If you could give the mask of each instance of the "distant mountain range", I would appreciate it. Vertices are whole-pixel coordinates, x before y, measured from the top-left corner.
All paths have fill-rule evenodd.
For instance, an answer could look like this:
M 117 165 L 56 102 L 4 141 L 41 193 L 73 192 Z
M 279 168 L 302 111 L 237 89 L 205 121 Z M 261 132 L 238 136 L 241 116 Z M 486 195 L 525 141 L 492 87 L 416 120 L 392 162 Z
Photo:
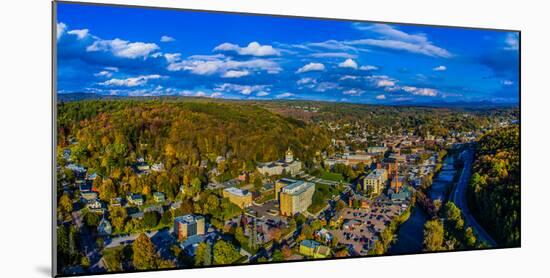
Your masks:
M 466 102 L 468 101 L 450 102 L 439 101 L 441 102 L 429 102 L 425 103 L 411 102 L 405 102 L 381 104 L 373 104 L 375 105 L 398 106 L 410 106 L 443 107 L 466 108 L 484 108 L 507 107 L 519 106 L 519 103 L 496 103 L 488 101 Z M 130 96 L 125 96 L 105 95 L 92 93 L 77 92 L 73 93 L 61 93 L 57 94 L 57 102 L 67 102 L 85 100 L 115 99 L 123 99 L 127 98 L 138 99 L 173 98 L 184 98 L 189 99 L 198 97 L 176 96 L 142 96 L 138 97 Z M 303 102 L 308 100 L 298 100 L 290 102 Z M 268 100 L 271 101 L 281 101 L 288 102 L 288 100 Z M 353 103 L 356 104 L 363 104 L 361 103 Z M 253 101 L 259 101 L 258 99 Z

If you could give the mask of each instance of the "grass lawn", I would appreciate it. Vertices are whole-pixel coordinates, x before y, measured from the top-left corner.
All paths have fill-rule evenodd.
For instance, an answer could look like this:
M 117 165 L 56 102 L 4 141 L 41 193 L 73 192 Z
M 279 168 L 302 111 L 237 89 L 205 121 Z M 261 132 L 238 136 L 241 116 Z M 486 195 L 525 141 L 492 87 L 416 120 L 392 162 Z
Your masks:
M 274 190 L 271 190 L 267 192 L 264 192 L 260 198 L 255 202 L 259 203 L 264 203 L 275 198 Z
M 337 173 L 330 172 L 323 170 L 321 170 L 321 179 L 333 181 L 339 182 L 344 180 L 344 178 L 341 174 Z

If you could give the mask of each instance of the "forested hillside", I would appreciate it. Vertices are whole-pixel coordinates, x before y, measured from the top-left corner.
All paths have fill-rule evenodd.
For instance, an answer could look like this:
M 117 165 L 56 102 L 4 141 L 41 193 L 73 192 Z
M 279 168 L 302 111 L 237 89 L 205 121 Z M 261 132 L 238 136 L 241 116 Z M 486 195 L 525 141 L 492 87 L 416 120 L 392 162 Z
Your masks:
M 480 139 L 469 190 L 469 195 L 473 210 L 482 224 L 501 246 L 520 246 L 520 159 L 519 126 L 515 126 L 501 129 L 486 135 Z
M 209 102 L 205 101 L 195 102 L 163 100 L 121 100 L 113 101 L 92 100 L 86 101 L 60 103 L 58 107 L 58 140 L 60 155 L 63 148 L 70 148 L 72 160 L 105 177 L 111 177 L 117 186 L 120 183 L 130 183 L 131 187 L 128 191 L 141 193 L 142 185 L 154 184 L 163 187 L 158 189 L 171 195 L 176 192 L 181 184 L 187 184 L 194 178 L 199 178 L 203 183 L 207 181 L 206 169 L 212 169 L 211 165 L 216 166 L 219 178 L 236 176 L 242 171 L 254 171 L 257 162 L 276 160 L 282 158 L 288 147 L 292 148 L 296 156 L 305 161 L 312 160 L 316 152 L 329 145 L 329 137 L 319 128 L 294 119 L 284 117 L 257 106 L 231 103 Z M 148 164 L 163 162 L 165 170 L 153 181 L 131 181 L 135 178 L 130 168 L 139 158 L 144 158 Z M 209 167 L 200 167 L 201 161 L 208 163 Z M 224 158 L 224 162 L 216 161 L 219 156 Z M 150 175 L 146 179 L 153 179 L 155 175 Z

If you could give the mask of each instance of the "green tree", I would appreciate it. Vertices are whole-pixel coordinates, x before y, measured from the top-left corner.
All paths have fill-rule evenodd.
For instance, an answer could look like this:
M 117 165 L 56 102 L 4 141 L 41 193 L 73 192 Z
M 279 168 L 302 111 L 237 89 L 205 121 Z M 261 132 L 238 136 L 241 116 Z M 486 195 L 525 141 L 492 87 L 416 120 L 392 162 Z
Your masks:
M 214 245 L 213 252 L 213 260 L 214 264 L 230 264 L 234 262 L 241 257 L 238 251 L 231 243 L 222 240 L 218 240 Z
M 147 211 L 149 212 L 145 212 L 143 218 L 143 223 L 146 228 L 153 228 L 157 226 L 159 222 L 159 217 L 160 219 L 159 213 L 156 211 Z
M 68 193 L 65 193 L 60 197 L 59 202 L 59 206 L 60 210 L 64 213 L 71 213 L 73 210 L 73 204 L 71 199 Z
M 111 222 L 116 231 L 117 231 L 121 232 L 124 228 L 127 218 L 128 217 L 126 208 L 119 206 L 110 206 L 109 211 Z
M 194 258 L 194 265 L 197 266 L 206 266 L 211 265 L 212 257 L 212 253 L 210 245 L 206 242 L 201 242 L 197 247 Z
M 147 235 L 143 233 L 141 233 L 132 244 L 133 256 L 133 264 L 136 269 L 141 270 L 154 269 L 158 267 L 158 257 L 155 248 L 153 244 Z
M 443 250 L 444 234 L 444 229 L 443 225 L 440 220 L 430 220 L 425 223 L 424 228 L 424 241 L 423 239 L 424 250 L 429 251 L 436 251 Z

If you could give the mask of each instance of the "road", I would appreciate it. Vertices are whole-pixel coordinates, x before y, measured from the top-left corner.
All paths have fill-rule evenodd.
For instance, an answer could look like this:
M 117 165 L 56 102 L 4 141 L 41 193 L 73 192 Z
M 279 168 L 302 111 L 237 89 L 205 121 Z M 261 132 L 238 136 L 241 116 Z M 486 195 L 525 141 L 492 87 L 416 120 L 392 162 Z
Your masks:
M 465 219 L 467 225 L 471 226 L 473 228 L 474 232 L 480 240 L 485 242 L 491 246 L 491 247 L 495 247 L 497 244 L 492 238 L 475 219 L 469 210 L 467 200 L 467 190 L 470 179 L 472 172 L 472 165 L 474 158 L 474 153 L 472 149 L 466 149 L 460 154 L 460 158 L 463 160 L 464 164 L 460 177 L 455 187 L 451 193 L 450 200 L 456 204 L 461 210 Z
M 131 234 L 123 236 L 113 237 L 109 239 L 109 242 L 105 242 L 105 248 L 111 248 L 116 247 L 122 245 L 130 244 L 142 233 L 134 233 L 136 234 Z M 149 237 L 150 238 L 154 237 L 156 235 L 158 231 L 154 231 L 146 233 Z

